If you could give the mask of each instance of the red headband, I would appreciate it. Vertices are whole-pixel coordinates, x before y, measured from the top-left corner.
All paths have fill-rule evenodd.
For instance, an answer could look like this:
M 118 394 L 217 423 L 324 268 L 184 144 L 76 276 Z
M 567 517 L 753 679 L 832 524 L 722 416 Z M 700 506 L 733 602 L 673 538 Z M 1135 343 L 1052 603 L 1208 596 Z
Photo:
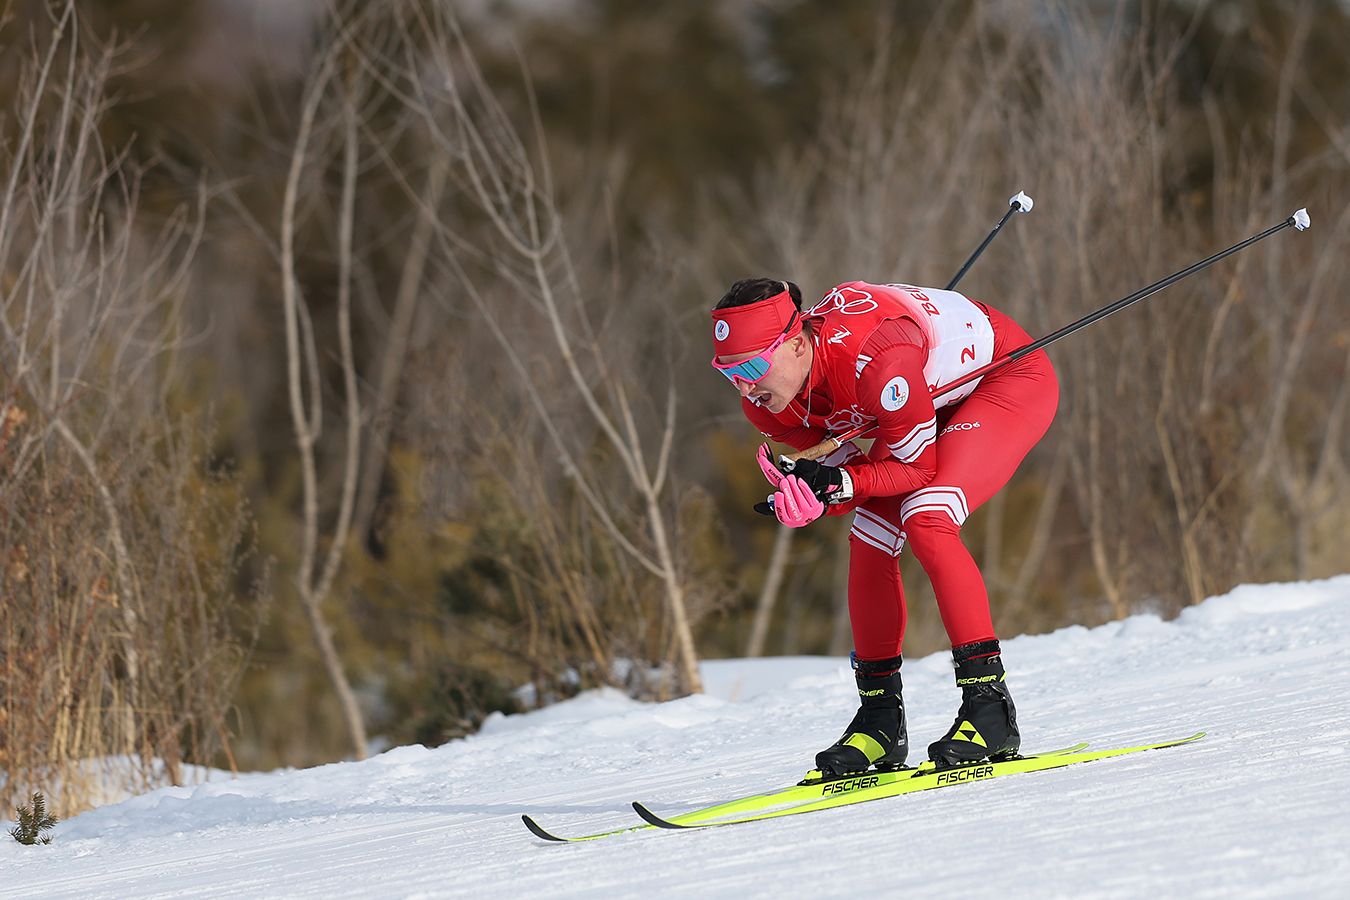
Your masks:
M 713 310 L 715 355 L 721 357 L 762 351 L 775 342 L 797 310 L 786 288 L 779 293 L 763 300 L 750 304 Z M 800 315 L 793 326 L 791 337 L 801 331 L 802 325 Z

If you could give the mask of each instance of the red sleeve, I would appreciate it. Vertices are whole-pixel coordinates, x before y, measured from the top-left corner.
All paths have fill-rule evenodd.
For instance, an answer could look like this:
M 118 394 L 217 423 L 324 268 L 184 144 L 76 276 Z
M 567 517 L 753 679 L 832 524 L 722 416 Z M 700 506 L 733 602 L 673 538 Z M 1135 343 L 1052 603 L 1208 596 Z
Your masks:
M 824 429 L 810 427 L 800 424 L 785 423 L 776 416 L 742 397 L 742 409 L 745 416 L 755 428 L 773 441 L 786 444 L 800 452 L 816 445 L 825 440 L 828 435 Z
M 875 440 L 889 449 L 889 455 L 849 463 L 846 468 L 852 478 L 855 499 L 907 494 L 929 483 L 936 474 L 937 456 L 935 447 L 937 434 L 935 411 L 923 372 L 927 354 L 922 334 L 917 325 L 906 319 L 888 320 L 877 328 L 864 344 L 859 359 L 863 366 L 859 374 L 856 393 L 857 401 L 863 412 L 877 421 Z

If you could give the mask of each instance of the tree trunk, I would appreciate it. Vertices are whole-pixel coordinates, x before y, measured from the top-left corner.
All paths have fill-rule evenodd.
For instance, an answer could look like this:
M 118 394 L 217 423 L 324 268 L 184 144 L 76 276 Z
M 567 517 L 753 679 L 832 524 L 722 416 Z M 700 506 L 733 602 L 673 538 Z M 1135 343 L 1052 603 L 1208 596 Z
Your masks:
M 776 534 L 764 582 L 759 597 L 751 631 L 745 653 L 746 657 L 758 657 L 762 655 L 774 607 L 781 589 L 792 543 L 793 529 L 780 525 Z

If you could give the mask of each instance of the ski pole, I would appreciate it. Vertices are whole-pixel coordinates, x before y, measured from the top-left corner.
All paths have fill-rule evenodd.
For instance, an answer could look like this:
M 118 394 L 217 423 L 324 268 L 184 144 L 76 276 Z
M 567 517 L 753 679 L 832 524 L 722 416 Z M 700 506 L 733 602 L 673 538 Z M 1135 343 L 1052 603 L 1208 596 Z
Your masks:
M 1033 209 L 1034 201 L 1023 192 L 1020 191 L 1009 200 L 1009 208 L 983 241 L 947 285 L 945 290 L 953 290 L 957 284 L 996 236 L 1004 225 L 1015 212 L 1029 213 Z
M 1172 274 L 1165 278 L 1120 299 L 1038 340 L 1010 352 L 971 372 L 935 389 L 931 396 L 937 398 L 1024 357 L 1076 331 L 1150 296 L 1230 255 L 1290 226 L 1300 231 L 1306 230 L 1311 224 L 1306 208 L 1301 208 L 1282 222 Z M 865 435 L 876 427 L 874 422 L 853 428 L 796 454 L 786 455 L 789 460 L 819 459 L 836 450 L 846 442 Z

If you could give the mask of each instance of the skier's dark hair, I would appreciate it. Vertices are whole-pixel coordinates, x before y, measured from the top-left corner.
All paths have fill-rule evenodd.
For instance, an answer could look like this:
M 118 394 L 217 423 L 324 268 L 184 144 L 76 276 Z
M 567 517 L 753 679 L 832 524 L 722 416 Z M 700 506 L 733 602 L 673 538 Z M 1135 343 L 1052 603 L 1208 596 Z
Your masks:
M 761 301 L 781 292 L 786 282 L 791 300 L 799 311 L 803 305 L 800 289 L 795 283 L 759 277 L 737 280 L 713 308 L 719 309 L 742 306 Z

